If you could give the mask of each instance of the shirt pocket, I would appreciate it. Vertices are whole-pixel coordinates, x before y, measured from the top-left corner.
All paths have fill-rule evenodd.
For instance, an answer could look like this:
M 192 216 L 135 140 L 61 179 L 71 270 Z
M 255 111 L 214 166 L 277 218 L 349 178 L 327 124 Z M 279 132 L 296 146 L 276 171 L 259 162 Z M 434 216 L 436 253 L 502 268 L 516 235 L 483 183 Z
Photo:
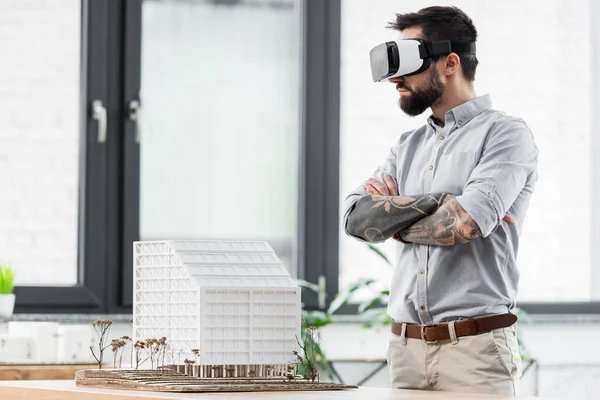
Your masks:
M 461 194 L 470 177 L 472 172 L 476 165 L 477 159 L 477 153 L 473 152 L 454 152 L 449 154 L 445 154 L 440 157 L 433 182 L 433 192 L 442 192 L 457 195 Z

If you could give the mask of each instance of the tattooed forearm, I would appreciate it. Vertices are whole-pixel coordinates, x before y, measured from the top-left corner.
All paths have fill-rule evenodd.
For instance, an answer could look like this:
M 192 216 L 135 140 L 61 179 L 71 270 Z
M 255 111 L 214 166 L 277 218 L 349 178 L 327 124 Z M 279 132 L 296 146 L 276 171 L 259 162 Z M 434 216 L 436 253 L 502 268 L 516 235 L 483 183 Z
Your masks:
M 415 196 L 388 196 L 368 195 L 360 198 L 349 215 L 346 228 L 349 233 L 372 243 L 381 242 L 391 237 L 396 233 L 410 226 L 416 222 L 434 213 L 442 204 L 449 199 L 449 195 L 440 193 Z
M 481 237 L 482 233 L 476 223 L 454 198 L 440 208 L 432 215 L 419 221 L 411 226 L 400 232 L 401 239 L 408 242 L 431 245 L 448 246 L 466 243 L 470 241 Z

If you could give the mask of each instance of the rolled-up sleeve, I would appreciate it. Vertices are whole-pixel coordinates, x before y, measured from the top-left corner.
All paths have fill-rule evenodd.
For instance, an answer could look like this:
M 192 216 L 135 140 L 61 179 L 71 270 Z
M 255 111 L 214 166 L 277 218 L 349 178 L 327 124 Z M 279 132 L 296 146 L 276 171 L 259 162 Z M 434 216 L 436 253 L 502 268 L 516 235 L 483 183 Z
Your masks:
M 396 168 L 397 156 L 396 150 L 397 142 L 391 149 L 383 164 L 374 171 L 371 177 L 372 178 L 385 185 L 384 178 L 383 180 L 384 175 L 390 175 L 394 180 L 397 186 Z M 362 197 L 366 195 L 366 191 L 363 186 L 366 181 L 366 179 L 361 185 L 347 196 L 344 201 L 342 221 L 346 234 L 360 241 L 365 242 L 365 240 L 351 234 L 347 228 L 348 218 L 358 200 Z
M 487 237 L 493 232 L 525 186 L 528 180 L 537 175 L 538 151 L 531 132 L 523 120 L 519 119 L 510 119 L 498 123 L 491 128 L 478 163 L 472 172 L 462 194 L 456 198 L 459 203 L 477 224 L 481 231 L 483 237 Z

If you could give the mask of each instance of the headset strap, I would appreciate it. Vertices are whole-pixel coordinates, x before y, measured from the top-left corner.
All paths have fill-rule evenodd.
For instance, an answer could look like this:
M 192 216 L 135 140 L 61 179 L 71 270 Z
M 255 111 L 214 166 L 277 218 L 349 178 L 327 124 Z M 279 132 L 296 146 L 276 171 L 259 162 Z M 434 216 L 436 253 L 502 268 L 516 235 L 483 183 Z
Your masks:
M 421 56 L 430 57 L 445 55 L 452 53 L 455 53 L 461 55 L 476 55 L 476 42 L 471 42 L 457 41 L 441 40 L 443 41 L 423 42 L 421 48 Z

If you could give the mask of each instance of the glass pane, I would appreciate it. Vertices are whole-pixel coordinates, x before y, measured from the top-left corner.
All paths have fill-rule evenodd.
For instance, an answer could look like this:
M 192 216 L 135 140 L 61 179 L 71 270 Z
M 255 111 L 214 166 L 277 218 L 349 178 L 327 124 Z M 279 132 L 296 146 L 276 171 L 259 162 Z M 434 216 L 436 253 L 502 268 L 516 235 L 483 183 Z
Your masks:
M 461 8 L 472 18 L 479 33 L 477 52 L 480 63 L 475 84 L 477 94 L 490 93 L 495 108 L 525 119 L 533 131 L 539 150 L 539 178 L 523 229 L 517 262 L 521 273 L 519 301 L 586 301 L 594 299 L 591 281 L 591 218 L 585 216 L 592 215 L 592 161 L 591 156 L 592 138 L 591 89 L 592 71 L 591 4 L 590 0 L 556 0 L 544 4 L 544 12 L 539 12 L 539 3 L 514 0 L 499 2 L 483 2 L 476 0 L 458 0 L 450 3 Z M 439 2 L 381 0 L 374 3 L 360 0 L 343 0 L 342 6 L 341 135 L 341 199 L 369 176 L 384 159 L 389 149 L 402 133 L 416 128 L 425 123 L 428 112 L 413 119 L 405 115 L 397 106 L 397 94 L 391 84 L 374 84 L 371 80 L 367 53 L 374 45 L 395 37 L 396 33 L 383 28 L 397 13 L 412 12 Z M 392 271 L 362 244 L 348 237 L 340 230 L 340 286 L 345 287 L 351 282 L 367 274 L 388 285 Z M 560 54 L 560 60 L 578 59 L 578 63 L 558 62 L 540 69 L 540 61 L 554 59 Z M 526 35 L 522 30 L 506 29 L 506 10 L 520 10 L 510 13 L 511 26 L 528 26 Z M 395 253 L 395 242 L 390 240 L 380 248 L 393 260 Z M 577 205 L 573 206 L 572 197 L 565 193 L 577 193 Z M 498 62 L 499 54 L 512 62 Z M 569 235 L 564 232 L 584 232 L 580 235 Z M 524 42 L 525 47 L 510 45 Z
M 142 71 L 141 159 L 140 232 L 142 239 L 194 238 L 268 240 L 285 263 L 291 268 L 296 241 L 298 185 L 298 158 L 300 127 L 300 6 L 298 2 L 234 1 L 150 1 L 143 2 Z
M 11 264 L 15 271 L 17 285 L 67 285 L 77 283 L 79 156 L 80 28 L 81 11 L 80 0 L 31 0 L 26 2 L 18 1 L 0 1 L 0 109 L 0 252 L 0 260 Z

